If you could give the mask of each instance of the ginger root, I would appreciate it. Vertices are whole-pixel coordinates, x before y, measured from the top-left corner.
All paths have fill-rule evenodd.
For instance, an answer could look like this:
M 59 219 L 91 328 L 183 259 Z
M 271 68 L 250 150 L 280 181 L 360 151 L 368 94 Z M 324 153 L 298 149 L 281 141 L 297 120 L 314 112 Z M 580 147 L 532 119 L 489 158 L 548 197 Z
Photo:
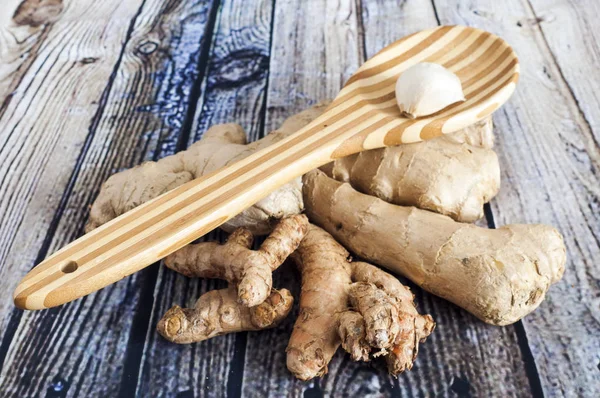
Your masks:
M 272 132 L 260 140 L 247 144 L 245 133 L 240 125 L 231 123 L 212 126 L 204 135 L 202 139 L 192 145 L 186 150 L 159 160 L 155 162 L 151 161 L 113 175 L 104 183 L 98 196 L 92 206 L 86 230 L 88 232 L 126 212 L 154 198 L 187 182 L 233 163 L 290 135 L 309 123 L 324 111 L 326 104 L 318 104 L 285 120 L 280 129 Z M 280 188 L 221 226 L 225 231 L 230 232 L 242 225 L 255 235 L 264 235 L 269 233 L 278 220 L 301 212 L 303 208 L 300 177 Z
M 355 189 L 363 193 L 378 197 L 389 203 L 400 205 L 414 206 L 446 215 L 460 222 L 473 222 L 483 216 L 483 205 L 498 193 L 500 185 L 500 172 L 498 158 L 494 151 L 485 147 L 493 146 L 493 139 L 491 117 L 483 121 L 452 134 L 421 142 L 366 151 L 339 159 L 321 168 L 330 177 L 342 182 L 347 182 Z
M 156 327 L 158 332 L 170 341 L 177 343 L 188 343 L 201 341 L 215 336 L 231 332 L 257 330 L 272 327 L 285 318 L 292 308 L 293 298 L 285 288 L 280 291 L 272 289 L 272 271 L 279 267 L 291 253 L 295 251 L 308 230 L 308 221 L 305 215 L 295 215 L 280 221 L 258 250 L 251 250 L 253 236 L 247 229 L 239 228 L 232 233 L 226 243 L 206 242 L 189 245 L 170 255 L 165 260 L 166 266 L 188 277 L 220 278 L 226 280 L 233 285 L 225 289 L 208 292 L 198 299 L 194 308 L 186 309 L 176 306 L 167 311 Z
M 554 228 L 544 225 L 508 225 L 498 229 L 488 229 L 456 222 L 448 217 L 412 207 L 398 206 L 356 191 L 348 184 L 331 179 L 318 169 L 304 175 L 303 183 L 304 201 L 309 219 L 329 232 L 343 245 L 361 257 L 407 277 L 427 291 L 444 298 L 467 310 L 485 322 L 496 325 L 507 325 L 515 322 L 539 306 L 551 284 L 556 283 L 562 276 L 566 259 L 566 251 L 562 237 Z
M 234 332 L 263 330 L 275 326 L 289 314 L 293 304 L 293 297 L 287 289 L 277 290 L 273 289 L 268 298 L 257 306 L 249 308 L 239 304 L 236 300 L 236 293 L 234 289 L 228 288 L 209 292 L 201 296 L 197 301 L 194 308 L 186 309 L 176 306 L 168 310 L 157 325 L 157 331 L 166 339 L 174 343 L 183 344 L 202 341 L 216 336 Z
M 442 139 L 447 142 L 457 144 L 467 144 L 471 146 L 488 149 L 492 149 L 494 145 L 493 124 L 492 116 L 490 115 L 480 121 L 466 127 L 454 133 L 449 134 L 445 134 L 439 137 L 435 138 L 435 140 Z
M 367 263 L 350 261 L 348 252 L 326 232 L 317 226 L 310 225 L 309 230 L 296 252 L 292 256 L 302 274 L 302 288 L 300 300 L 300 312 L 295 324 L 287 349 L 287 367 L 298 379 L 307 380 L 326 373 L 328 364 L 340 345 L 350 354 L 353 360 L 367 361 L 372 357 L 384 355 L 390 372 L 395 375 L 411 367 L 417 355 L 419 345 L 432 331 L 435 325 L 430 315 L 420 315 L 415 308 L 412 293 L 394 277 Z
M 206 242 L 188 245 L 166 257 L 165 262 L 166 266 L 188 277 L 223 279 L 237 287 L 238 302 L 247 307 L 253 307 L 263 302 L 269 296 L 272 286 L 272 274 L 298 246 L 306 233 L 308 226 L 308 220 L 305 215 L 294 215 L 280 221 L 271 233 L 256 251 L 250 249 L 253 242 L 253 235 L 246 228 L 239 228 L 230 235 L 226 243 Z

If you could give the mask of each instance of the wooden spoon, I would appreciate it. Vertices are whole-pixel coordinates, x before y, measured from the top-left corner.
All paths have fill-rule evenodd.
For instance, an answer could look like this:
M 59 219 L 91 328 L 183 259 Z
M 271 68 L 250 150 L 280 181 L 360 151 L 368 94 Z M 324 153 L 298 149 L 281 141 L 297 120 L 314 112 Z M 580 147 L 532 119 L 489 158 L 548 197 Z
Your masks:
M 56 306 L 86 295 L 117 281 L 159 260 L 212 230 L 294 178 L 331 161 L 363 150 L 420 141 L 456 131 L 489 115 L 508 99 L 514 90 L 519 74 L 518 60 L 511 47 L 500 38 L 482 30 L 461 26 L 443 26 L 413 34 L 391 44 L 365 63 L 348 81 L 335 100 L 320 117 L 293 135 L 238 162 L 172 190 L 126 213 L 69 244 L 36 266 L 21 282 L 14 294 L 15 306 L 25 309 L 41 309 Z M 466 98 L 465 102 L 455 104 L 432 116 L 410 120 L 401 116 L 395 100 L 395 81 L 405 69 L 419 62 L 432 62 L 442 64 L 460 78 Z

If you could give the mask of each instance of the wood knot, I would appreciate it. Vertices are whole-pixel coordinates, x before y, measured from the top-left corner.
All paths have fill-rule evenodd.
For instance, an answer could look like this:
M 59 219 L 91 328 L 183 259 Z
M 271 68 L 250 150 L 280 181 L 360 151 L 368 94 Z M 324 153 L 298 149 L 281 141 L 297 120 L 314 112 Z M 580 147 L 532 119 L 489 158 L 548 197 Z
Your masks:
M 268 68 L 269 58 L 256 49 L 241 49 L 230 53 L 216 62 L 214 67 L 217 72 L 210 74 L 214 77 L 208 79 L 212 86 L 235 87 L 260 78 Z
M 543 14 L 545 15 L 541 15 L 534 17 L 536 18 L 525 18 L 517 21 L 516 24 L 519 27 L 534 27 L 541 24 L 542 23 L 548 22 L 552 22 L 557 18 L 552 14 Z
M 62 12 L 63 8 L 62 0 L 23 0 L 14 12 L 12 20 L 19 26 L 25 26 L 38 27 L 38 26 L 53 22 L 57 19 Z
M 159 44 L 153 41 L 143 41 L 137 48 L 137 52 L 144 55 L 149 55 L 151 54 L 157 50 L 159 46 Z
M 79 61 L 81 64 L 86 65 L 94 63 L 98 60 L 98 58 L 92 57 L 85 57 Z

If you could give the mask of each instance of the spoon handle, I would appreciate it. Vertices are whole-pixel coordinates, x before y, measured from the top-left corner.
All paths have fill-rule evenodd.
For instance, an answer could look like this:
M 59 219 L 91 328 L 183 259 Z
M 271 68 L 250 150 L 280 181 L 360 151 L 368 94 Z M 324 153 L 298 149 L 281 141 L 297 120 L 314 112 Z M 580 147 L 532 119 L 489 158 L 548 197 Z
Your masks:
M 118 217 L 74 241 L 46 259 L 29 272 L 16 289 L 14 295 L 15 306 L 24 309 L 42 309 L 57 306 L 91 293 L 119 280 L 159 260 L 212 230 L 291 180 L 330 161 L 336 149 L 348 137 L 364 129 L 365 124 L 376 123 L 376 115 L 366 118 L 364 110 L 348 117 L 349 113 L 330 108 L 315 121 L 291 136 L 242 160 L 203 177 L 189 182 L 150 201 Z M 355 128 L 345 130 L 340 128 L 354 122 Z M 365 118 L 359 122 L 355 121 L 356 117 Z

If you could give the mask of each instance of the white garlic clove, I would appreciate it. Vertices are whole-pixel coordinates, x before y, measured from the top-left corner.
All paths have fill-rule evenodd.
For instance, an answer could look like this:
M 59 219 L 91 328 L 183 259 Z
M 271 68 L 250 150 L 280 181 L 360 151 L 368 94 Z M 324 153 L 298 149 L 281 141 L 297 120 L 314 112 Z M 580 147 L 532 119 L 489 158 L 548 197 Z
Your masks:
M 399 107 L 404 116 L 411 118 L 416 118 L 433 114 L 457 102 L 465 101 L 465 99 L 460 80 L 456 75 L 439 64 L 431 63 L 419 63 L 407 69 L 401 74 L 396 83 L 396 99 Z

